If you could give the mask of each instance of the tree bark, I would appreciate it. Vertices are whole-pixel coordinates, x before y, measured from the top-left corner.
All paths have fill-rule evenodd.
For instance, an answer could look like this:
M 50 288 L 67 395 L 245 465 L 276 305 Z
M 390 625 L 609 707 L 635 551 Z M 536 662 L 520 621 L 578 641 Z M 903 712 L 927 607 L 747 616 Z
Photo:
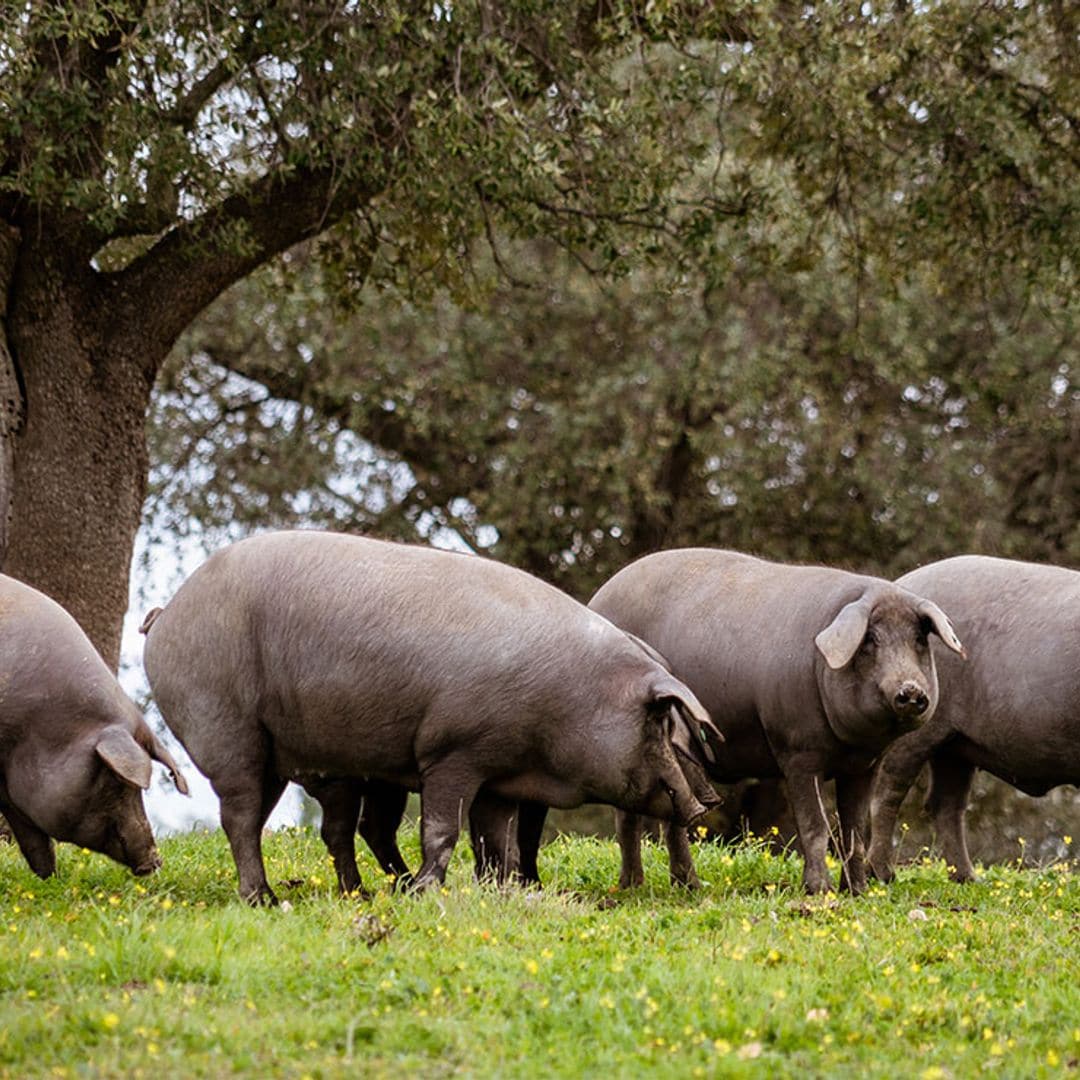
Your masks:
M 71 262 L 63 265 L 65 247 L 44 239 L 28 249 L 24 242 L 9 306 L 8 332 L 12 353 L 18 360 L 26 401 L 26 426 L 15 442 L 15 486 L 5 571 L 56 598 L 77 619 L 114 671 L 118 667 L 122 621 L 127 604 L 131 556 L 145 492 L 148 461 L 144 425 L 152 385 L 146 370 L 155 370 L 161 359 L 120 355 L 95 316 L 95 292 L 89 271 L 85 282 L 72 281 Z

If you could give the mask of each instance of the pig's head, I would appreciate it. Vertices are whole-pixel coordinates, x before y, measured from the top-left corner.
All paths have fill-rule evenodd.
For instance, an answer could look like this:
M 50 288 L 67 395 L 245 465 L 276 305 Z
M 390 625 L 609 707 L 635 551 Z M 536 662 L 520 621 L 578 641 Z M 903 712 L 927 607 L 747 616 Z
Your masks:
M 714 758 L 714 749 L 724 738 L 690 688 L 652 661 L 646 673 L 630 680 L 617 717 L 607 717 L 606 727 L 611 739 L 605 761 L 596 762 L 602 768 L 596 780 L 597 794 L 622 809 L 687 824 L 704 813 L 718 800 L 698 761 Z
M 154 872 L 161 864 L 143 802 L 142 791 L 149 787 L 152 775 L 152 758 L 163 762 L 170 771 L 178 790 L 187 795 L 187 785 L 173 758 L 140 718 L 134 733 L 120 721 L 96 728 L 61 747 L 48 747 L 46 754 L 28 747 L 6 776 L 8 793 L 12 803 L 49 836 L 100 852 L 125 865 L 139 876 Z
M 899 587 L 869 587 L 861 596 L 845 605 L 814 639 L 823 662 L 818 664 L 818 678 L 821 697 L 830 725 L 839 739 L 856 746 L 876 748 L 931 718 L 938 703 L 938 681 L 929 638 L 936 634 L 948 648 L 963 656 L 967 655 L 944 612 L 938 606 Z

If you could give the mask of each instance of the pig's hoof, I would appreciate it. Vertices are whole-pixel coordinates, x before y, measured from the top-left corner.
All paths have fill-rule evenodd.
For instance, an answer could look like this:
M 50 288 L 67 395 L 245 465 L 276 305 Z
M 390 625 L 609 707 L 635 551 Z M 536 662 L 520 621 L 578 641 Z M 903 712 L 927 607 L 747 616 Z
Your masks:
M 978 881 L 978 876 L 973 869 L 950 867 L 949 872 L 950 879 L 955 882 L 961 884 L 968 884 Z
M 692 871 L 688 876 L 671 874 L 671 884 L 675 887 L 680 887 L 689 891 L 696 891 L 701 889 L 701 882 L 696 873 Z
M 258 888 L 245 895 L 242 893 L 243 898 L 251 907 L 276 907 L 279 902 L 275 893 L 266 885 Z
M 55 858 L 50 861 L 38 861 L 30 862 L 30 867 L 35 875 L 44 880 L 54 875 L 56 871 Z
M 891 882 L 895 879 L 895 871 L 892 865 L 888 861 L 877 862 L 871 861 L 868 866 L 869 872 L 872 877 L 881 882 L 887 884 Z
M 444 883 L 443 879 L 434 873 L 427 873 L 421 872 L 417 877 L 406 886 L 404 891 L 410 894 L 419 894 L 433 888 L 440 888 Z

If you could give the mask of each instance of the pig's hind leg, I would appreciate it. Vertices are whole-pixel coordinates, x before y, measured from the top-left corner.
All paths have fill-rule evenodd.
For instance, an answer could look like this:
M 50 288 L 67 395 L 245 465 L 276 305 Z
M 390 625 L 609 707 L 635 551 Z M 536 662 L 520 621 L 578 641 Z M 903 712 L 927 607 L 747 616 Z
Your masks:
M 277 898 L 267 881 L 261 849 L 261 833 L 266 821 L 285 789 L 286 781 L 275 773 L 265 752 L 261 760 L 237 761 L 238 753 L 228 774 L 220 777 L 209 776 L 221 803 L 221 821 L 229 842 L 238 871 L 240 896 L 253 905 L 276 904 Z
M 384 872 L 393 877 L 395 888 L 412 885 L 413 876 L 404 860 L 397 843 L 396 836 L 404 815 L 409 792 L 405 787 L 386 781 L 369 779 L 366 784 L 359 820 L 359 831 Z
M 465 755 L 458 753 L 441 758 L 423 770 L 421 784 L 421 839 L 423 862 L 413 888 L 418 891 L 443 883 L 448 865 L 463 824 L 468 817 L 475 796 L 486 778 Z
M 976 766 L 943 750 L 930 758 L 930 784 L 926 799 L 926 810 L 932 815 L 937 841 L 942 851 L 951 878 L 958 882 L 970 882 L 976 880 L 976 873 L 969 854 L 966 840 L 965 815 Z
M 363 886 L 355 857 L 355 835 L 364 797 L 364 781 L 352 779 L 305 779 L 301 784 L 308 793 L 319 802 L 322 811 L 321 836 L 334 863 L 340 892 L 345 895 L 356 894 L 364 898 L 369 895 Z
M 369 896 L 363 886 L 355 856 L 355 835 L 358 829 L 385 873 L 394 877 L 396 885 L 410 882 L 412 876 L 397 846 L 396 834 L 404 813 L 408 791 L 399 785 L 371 779 L 311 779 L 304 782 L 305 789 L 319 802 L 322 809 L 321 835 L 333 859 L 341 893 Z

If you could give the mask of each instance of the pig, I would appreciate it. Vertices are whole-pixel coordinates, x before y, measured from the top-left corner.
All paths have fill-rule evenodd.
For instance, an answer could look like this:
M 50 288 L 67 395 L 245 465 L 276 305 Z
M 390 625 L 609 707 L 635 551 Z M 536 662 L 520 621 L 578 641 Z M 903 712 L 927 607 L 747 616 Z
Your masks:
M 894 741 L 880 763 L 871 801 L 872 835 L 869 857 L 871 872 L 884 881 L 894 877 L 892 845 L 896 816 L 904 797 L 925 761 L 930 763 L 930 785 L 926 802 L 952 879 L 965 883 L 976 877 L 966 842 L 964 818 L 974 771 L 981 768 L 1031 795 L 1042 795 L 1057 785 L 1080 783 L 1080 572 L 1060 567 L 975 555 L 962 555 L 927 565 L 898 578 L 898 585 L 925 595 L 949 609 L 972 654 L 969 664 L 960 664 L 944 651 L 938 654 L 942 700 L 937 713 L 925 726 Z
M 0 575 L 0 808 L 28 865 L 42 879 L 53 875 L 56 866 L 53 839 L 70 842 L 104 854 L 130 868 L 137 875 L 149 874 L 161 864 L 140 793 L 150 785 L 153 759 L 166 765 L 178 790 L 187 795 L 187 785 L 181 771 L 71 615 L 46 595 L 8 576 Z
M 260 534 L 221 550 L 195 571 L 148 627 L 144 661 L 153 694 L 168 725 L 216 790 L 243 897 L 253 903 L 274 903 L 261 855 L 259 832 L 288 780 L 329 787 L 336 808 L 324 833 L 341 878 L 352 874 L 353 840 L 364 784 L 373 780 L 421 792 L 422 865 L 412 886 L 420 890 L 442 882 L 460 830 L 480 789 L 502 799 L 568 807 L 592 800 L 686 822 L 703 813 L 674 755 L 692 754 L 694 741 L 723 739 L 692 692 L 604 618 L 527 573 L 482 557 L 332 533 L 294 531 Z
M 589 606 L 624 629 L 644 639 L 668 660 L 676 677 L 691 688 L 725 733 L 725 743 L 713 747 L 714 761 L 698 760 L 713 780 L 727 784 L 747 777 L 785 779 L 804 856 L 803 887 L 812 894 L 832 887 L 825 860 L 830 831 L 820 795 L 824 780 L 836 779 L 844 886 L 856 894 L 866 886 L 867 804 L 874 762 L 891 741 L 932 717 L 938 701 L 938 681 L 928 638 L 933 634 L 958 656 L 965 651 L 943 610 L 929 600 L 882 579 L 820 566 L 785 565 L 726 550 L 691 548 L 650 554 L 625 567 L 597 591 Z M 625 887 L 641 883 L 640 820 L 633 812 L 616 820 L 623 860 L 620 883 Z M 673 879 L 691 884 L 695 881 L 685 828 L 668 828 Z
M 353 830 L 359 830 L 384 872 L 394 879 L 395 887 L 412 885 L 413 877 L 396 844 L 396 832 L 402 820 L 408 792 L 400 786 L 376 780 L 310 778 L 303 781 L 304 787 L 320 804 L 322 811 L 322 836 L 334 860 L 341 892 L 364 895 L 351 838 Z M 539 888 L 538 852 L 548 807 L 541 802 L 504 800 L 482 787 L 469 810 L 469 828 L 478 879 L 491 879 L 500 884 L 515 883 Z M 721 802 L 695 758 L 680 754 L 679 762 L 695 796 L 710 810 Z M 656 651 L 634 635 L 626 636 L 670 672 L 670 665 Z M 160 608 L 147 617 L 151 623 Z

